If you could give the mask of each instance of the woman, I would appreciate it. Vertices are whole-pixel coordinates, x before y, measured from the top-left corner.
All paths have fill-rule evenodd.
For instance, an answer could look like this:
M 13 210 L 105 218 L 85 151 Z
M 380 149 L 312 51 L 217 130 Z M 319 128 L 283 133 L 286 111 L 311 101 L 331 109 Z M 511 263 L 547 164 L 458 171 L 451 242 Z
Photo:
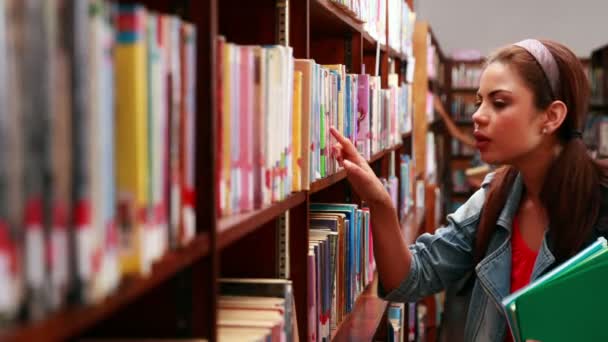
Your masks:
M 589 98 L 589 85 L 579 61 L 567 47 L 552 41 L 527 40 L 502 48 L 489 58 L 481 78 L 477 96 L 478 108 L 474 115 L 476 145 L 484 163 L 506 165 L 487 176 L 479 190 L 453 214 L 448 216 L 448 224 L 433 235 L 423 234 L 409 249 L 403 242 L 396 213 L 385 190 L 365 161 L 359 156 L 351 143 L 336 131 L 331 131 L 338 141 L 332 152 L 347 171 L 349 181 L 370 206 L 373 224 L 374 248 L 380 283 L 379 293 L 390 301 L 413 301 L 455 284 L 468 284 L 462 290 L 471 292 L 464 332 L 465 341 L 502 341 L 511 339 L 501 308 L 501 299 L 522 287 L 573 255 L 601 235 L 606 236 L 608 211 L 604 203 L 608 196 L 605 192 L 606 166 L 590 158 L 582 141 L 580 129 L 583 125 Z

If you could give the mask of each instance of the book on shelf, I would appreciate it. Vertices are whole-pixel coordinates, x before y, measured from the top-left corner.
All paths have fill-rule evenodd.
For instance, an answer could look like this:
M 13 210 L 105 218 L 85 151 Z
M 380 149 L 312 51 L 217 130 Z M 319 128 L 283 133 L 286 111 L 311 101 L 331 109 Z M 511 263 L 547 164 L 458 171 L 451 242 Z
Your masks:
M 392 342 L 403 342 L 404 340 L 405 318 L 405 303 L 394 303 L 390 302 L 387 311 L 387 341 Z
M 297 321 L 293 293 L 292 281 L 284 279 L 260 278 L 220 278 L 219 288 L 220 296 L 218 302 L 219 309 L 217 326 L 220 338 L 250 337 L 259 335 L 261 339 L 273 341 L 293 341 L 298 339 Z
M 348 313 L 352 311 L 357 297 L 373 279 L 375 264 L 373 257 L 373 240 L 371 234 L 371 225 L 369 209 L 352 204 L 333 204 L 313 203 L 311 206 L 308 261 L 309 283 L 308 289 L 309 301 L 308 313 L 309 317 L 309 338 L 314 340 L 329 339 Z
M 193 190 L 195 118 L 194 95 L 194 69 L 195 28 L 175 17 L 151 12 L 138 5 L 116 4 L 101 0 L 65 2 L 51 0 L 42 2 L 3 1 L 0 5 L 0 43 L 3 57 L 0 63 L 0 103 L 5 110 L 0 117 L 0 161 L 13 160 L 9 165 L 0 167 L 0 261 L 11 267 L 0 267 L 0 278 L 9 297 L 0 301 L 0 315 L 7 324 L 17 319 L 16 313 L 25 312 L 23 319 L 40 319 L 72 302 L 93 303 L 99 301 L 116 289 L 122 276 L 131 273 L 144 275 L 169 247 L 170 239 L 176 249 L 194 238 Z M 173 159 L 177 168 L 173 178 L 169 177 L 169 141 L 178 142 Z M 171 185 L 180 204 L 169 209 Z M 169 228 L 169 215 L 175 215 L 176 226 Z M 170 98 L 183 105 L 168 106 Z M 175 129 L 169 130 L 170 119 L 175 119 Z M 171 84 L 170 79 L 182 80 Z
M 475 96 L 471 95 L 463 96 L 465 95 L 454 95 L 452 100 L 451 107 L 451 111 L 452 117 L 455 121 L 460 122 L 472 122 L 472 116 L 477 109 L 475 102 Z
M 457 61 L 455 61 L 451 71 L 452 83 L 452 88 L 476 88 L 479 86 L 479 82 L 483 69 L 483 65 L 480 63 L 470 64 L 472 63 L 460 63 Z
M 462 194 L 469 193 L 471 190 L 470 186 L 467 180 L 466 170 L 460 169 L 452 169 L 452 191 L 458 193 Z
M 608 246 L 604 237 L 599 237 L 596 241 L 575 255 L 525 287 L 504 298 L 502 303 L 512 335 L 516 341 L 538 340 L 547 341 L 579 340 L 596 341 L 608 339 L 608 334 L 603 327 L 604 322 L 602 309 L 607 303 L 603 296 L 599 295 L 605 282 L 608 269 Z M 563 300 L 576 293 L 576 300 Z M 556 327 L 567 327 L 567 329 L 556 329 Z
M 353 142 L 366 158 L 398 143 L 402 134 L 411 129 L 412 106 L 411 101 L 411 85 L 399 84 L 397 74 L 392 74 L 389 89 L 380 89 L 380 78 L 362 74 L 347 74 L 344 65 L 320 65 L 313 60 L 293 59 L 291 48 L 280 46 L 243 46 L 227 42 L 221 37 L 217 40 L 218 52 L 217 78 L 218 100 L 218 121 L 216 147 L 218 164 L 215 171 L 218 207 L 221 216 L 247 212 L 284 199 L 292 192 L 309 189 L 311 183 L 341 171 L 338 162 L 329 154 L 335 141 L 329 132 L 330 127 L 334 127 Z

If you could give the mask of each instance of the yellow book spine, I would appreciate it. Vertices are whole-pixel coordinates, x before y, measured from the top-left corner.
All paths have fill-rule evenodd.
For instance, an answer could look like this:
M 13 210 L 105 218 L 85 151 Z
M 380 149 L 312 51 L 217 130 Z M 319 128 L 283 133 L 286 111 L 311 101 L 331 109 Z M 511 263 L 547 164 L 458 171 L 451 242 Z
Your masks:
M 302 72 L 298 71 L 294 71 L 294 79 L 293 112 L 292 138 L 293 140 L 292 145 L 293 149 L 292 156 L 292 169 L 293 173 L 292 186 L 292 191 L 301 191 L 301 155 L 302 157 L 301 148 L 301 126 L 302 104 Z
M 119 38 L 115 48 L 116 86 L 115 150 L 116 156 L 116 170 L 117 192 L 119 207 L 119 217 L 118 221 L 127 243 L 126 247 L 120 251 L 120 263 L 122 273 L 139 273 L 143 271 L 141 238 L 147 210 L 148 200 L 148 167 L 147 153 L 148 149 L 147 130 L 148 123 L 147 114 L 147 92 L 146 49 L 143 26 L 140 31 L 122 41 L 119 33 Z M 124 15 L 146 16 L 142 9 L 137 9 L 134 14 L 128 12 Z

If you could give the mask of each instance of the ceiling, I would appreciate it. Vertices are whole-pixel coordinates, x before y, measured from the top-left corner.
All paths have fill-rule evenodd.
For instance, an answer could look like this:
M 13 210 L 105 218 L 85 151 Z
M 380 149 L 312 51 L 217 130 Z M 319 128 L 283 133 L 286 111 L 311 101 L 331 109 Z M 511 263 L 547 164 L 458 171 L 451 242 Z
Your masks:
M 475 49 L 486 55 L 498 47 L 527 38 L 543 38 L 556 40 L 568 46 L 580 57 L 588 57 L 593 49 L 608 44 L 608 1 L 602 0 L 510 0 L 506 1 L 486 0 L 414 0 L 415 8 L 419 19 L 428 21 L 435 34 L 444 53 L 448 56 L 457 49 Z

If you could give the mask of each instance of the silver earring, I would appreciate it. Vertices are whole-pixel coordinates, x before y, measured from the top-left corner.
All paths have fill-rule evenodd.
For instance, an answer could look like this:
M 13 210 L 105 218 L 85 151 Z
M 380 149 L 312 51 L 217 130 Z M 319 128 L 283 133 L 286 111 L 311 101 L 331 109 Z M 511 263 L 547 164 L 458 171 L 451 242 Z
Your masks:
M 542 134 L 546 134 L 547 132 L 547 128 L 546 127 L 542 128 L 542 132 L 541 130 Z

